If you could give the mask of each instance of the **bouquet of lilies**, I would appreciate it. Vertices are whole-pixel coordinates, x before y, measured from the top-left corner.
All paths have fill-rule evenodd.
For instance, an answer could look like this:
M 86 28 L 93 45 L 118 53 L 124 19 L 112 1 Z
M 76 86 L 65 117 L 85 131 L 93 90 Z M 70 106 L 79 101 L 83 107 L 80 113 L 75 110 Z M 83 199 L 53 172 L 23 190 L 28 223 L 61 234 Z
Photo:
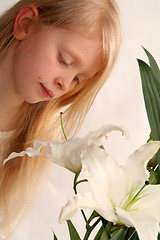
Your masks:
M 120 166 L 115 160 L 105 149 L 103 144 L 106 136 L 112 131 L 116 130 L 127 136 L 127 132 L 125 128 L 121 126 L 111 125 L 107 125 L 95 131 L 90 132 L 84 138 L 74 137 L 67 139 L 63 126 L 62 113 L 61 114 L 61 125 L 66 141 L 63 142 L 58 140 L 43 142 L 36 140 L 34 144 L 33 148 L 29 148 L 20 153 L 12 153 L 4 162 L 18 156 L 22 156 L 26 154 L 30 157 L 37 156 L 43 156 L 47 158 L 51 161 L 64 167 L 74 173 L 74 197 L 68 201 L 61 211 L 59 219 L 60 222 L 67 221 L 70 236 L 70 240 L 81 240 L 77 231 L 70 219 L 75 212 L 80 208 L 86 225 L 86 231 L 83 240 L 89 240 L 93 229 L 97 229 L 95 236 L 91 239 L 98 240 L 155 240 L 160 239 L 158 234 L 160 219 L 160 172 L 159 168 L 160 160 L 160 101 L 160 72 L 155 60 L 148 51 L 144 49 L 148 57 L 150 66 L 141 60 L 138 60 L 141 76 L 145 103 L 151 130 L 151 134 L 147 143 L 142 146 L 129 157 L 124 166 Z M 91 191 L 83 193 L 78 192 L 77 185 L 83 182 L 88 182 Z M 85 213 L 85 209 L 93 210 L 91 215 L 87 218 Z M 85 179 L 78 180 L 83 171 Z M 41 152 L 42 146 L 46 154 Z M 54 240 L 58 240 L 54 232 Z

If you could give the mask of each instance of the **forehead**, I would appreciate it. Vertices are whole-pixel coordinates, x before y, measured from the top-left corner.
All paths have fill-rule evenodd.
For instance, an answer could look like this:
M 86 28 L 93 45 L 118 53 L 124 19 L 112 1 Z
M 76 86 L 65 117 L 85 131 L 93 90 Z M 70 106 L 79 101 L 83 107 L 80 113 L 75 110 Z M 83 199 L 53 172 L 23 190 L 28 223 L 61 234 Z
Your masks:
M 55 28 L 57 29 L 53 29 L 53 33 L 56 37 L 57 43 L 62 49 L 62 50 L 66 51 L 70 54 L 76 59 L 83 65 L 87 68 L 87 67 L 91 68 L 93 75 L 100 70 L 100 69 L 103 64 L 103 60 L 102 43 L 100 39 L 101 38 L 88 38 L 82 33 L 70 30 L 71 29 L 67 29 Z
M 82 30 L 73 30 L 69 28 L 65 28 L 55 27 L 44 24 L 38 24 L 38 27 L 33 28 L 32 35 L 33 39 L 38 33 L 38 41 L 42 47 L 49 48 L 46 46 L 51 46 L 50 54 L 53 55 L 54 49 L 58 53 L 64 53 L 71 56 L 73 60 L 74 66 L 78 71 L 77 72 L 87 76 L 84 78 L 89 78 L 93 76 L 98 72 L 99 72 L 103 65 L 104 60 L 102 42 L 100 37 L 92 38 L 87 37 L 86 28 L 83 33 Z

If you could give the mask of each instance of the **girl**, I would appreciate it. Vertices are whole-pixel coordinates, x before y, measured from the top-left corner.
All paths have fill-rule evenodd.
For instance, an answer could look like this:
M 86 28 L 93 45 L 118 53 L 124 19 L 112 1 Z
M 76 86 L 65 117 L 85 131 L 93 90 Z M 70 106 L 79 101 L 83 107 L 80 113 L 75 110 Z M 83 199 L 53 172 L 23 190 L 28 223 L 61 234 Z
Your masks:
M 68 136 L 76 132 L 80 127 L 98 92 L 101 88 L 106 80 L 116 60 L 120 42 L 120 32 L 119 10 L 114 0 L 31 0 L 21 0 L 1 16 L 0 21 L 0 103 L 1 161 L 13 151 L 19 152 L 31 146 L 35 139 L 46 141 L 59 137 L 58 129 L 59 127 L 59 113 L 65 106 L 64 122 L 65 130 Z M 30 159 L 26 156 L 21 159 L 17 158 L 0 166 L 0 239 L 7 239 L 19 222 L 27 208 L 40 181 L 49 168 L 50 164 L 47 160 L 36 158 Z

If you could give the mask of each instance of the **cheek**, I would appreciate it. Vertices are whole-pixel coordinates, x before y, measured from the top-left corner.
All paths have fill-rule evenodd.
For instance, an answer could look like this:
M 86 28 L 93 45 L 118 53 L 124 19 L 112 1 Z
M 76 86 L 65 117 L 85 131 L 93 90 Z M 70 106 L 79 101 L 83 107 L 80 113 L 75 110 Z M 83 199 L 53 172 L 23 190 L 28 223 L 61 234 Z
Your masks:
M 34 55 L 33 57 L 31 56 L 30 58 L 29 56 L 25 57 L 21 56 L 16 59 L 15 64 L 15 69 L 17 69 L 17 71 L 15 71 L 21 75 L 18 77 L 28 78 L 29 82 L 32 79 L 39 79 L 39 81 L 42 77 L 44 78 L 49 72 L 49 70 L 45 62 L 46 61 L 41 61 L 41 59 L 40 59 Z
M 57 61 L 56 51 L 52 49 L 52 50 L 48 47 L 43 47 L 44 43 L 43 46 L 41 43 L 41 49 L 38 45 L 35 49 L 35 43 L 31 45 L 30 42 L 28 47 L 26 46 L 27 44 L 25 43 L 16 54 L 14 61 L 16 72 L 19 72 L 19 77 L 22 78 L 27 78 L 30 82 L 29 78 L 33 79 L 39 82 L 41 81 L 46 82 L 52 80 L 57 76 L 60 69 L 58 65 L 58 59 Z
M 27 63 L 28 67 L 29 68 L 30 68 L 32 72 L 34 72 L 44 78 L 46 77 L 46 78 L 53 75 L 53 73 L 57 71 L 57 64 L 55 56 L 51 54 L 51 53 L 44 49 L 42 52 L 42 50 L 37 53 L 39 54 L 35 54 L 31 55 L 29 62 Z

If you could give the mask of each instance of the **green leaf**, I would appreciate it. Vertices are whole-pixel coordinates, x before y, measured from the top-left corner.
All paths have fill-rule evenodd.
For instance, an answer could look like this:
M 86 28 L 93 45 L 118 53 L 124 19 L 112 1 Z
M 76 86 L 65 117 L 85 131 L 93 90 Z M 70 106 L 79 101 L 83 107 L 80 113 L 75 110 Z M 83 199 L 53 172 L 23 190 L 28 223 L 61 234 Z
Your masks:
M 107 221 L 107 225 L 105 221 L 103 224 L 104 228 L 105 227 L 102 233 L 100 240 L 106 240 L 104 239 L 109 240 L 110 238 L 110 232 L 113 225 L 112 223 Z
M 136 228 L 130 227 L 129 227 L 125 237 L 125 240 L 139 240 L 137 233 L 135 229 Z
M 139 238 L 137 232 L 134 233 L 134 234 L 129 240 L 139 240 Z M 127 240 L 129 239 L 125 239 Z
M 144 62 L 143 61 L 138 59 L 138 62 L 140 70 L 142 83 L 143 92 L 145 104 L 149 122 L 151 129 L 153 140 L 160 140 L 160 84 L 153 70 Z M 158 151 L 157 156 L 157 160 L 160 166 L 160 151 Z
M 102 225 L 100 229 L 98 231 L 94 239 L 95 240 L 99 240 L 104 230 L 104 226 Z
M 88 220 L 88 223 L 90 223 L 94 218 L 99 217 L 101 216 L 94 210 Z
M 152 135 L 153 139 L 155 140 L 159 140 L 160 138 L 160 114 L 160 97 L 156 86 L 155 83 L 157 80 L 155 75 L 149 66 L 144 62 L 140 60 L 138 60 L 141 75 L 143 91 L 145 104 L 149 122 L 151 127 Z
M 128 229 L 125 227 L 121 228 L 110 240 L 125 240 L 125 237 Z
M 70 240 L 81 240 L 79 235 L 77 231 L 74 226 L 70 220 L 67 220 L 67 223 L 70 235 Z
M 158 168 L 160 167 L 156 168 L 156 170 L 150 170 L 150 174 L 149 181 L 150 184 L 160 184 L 160 168 Z
M 143 47 L 144 50 L 147 55 L 147 56 L 149 60 L 150 66 L 153 71 L 155 74 L 160 84 L 160 71 L 157 63 L 154 58 L 150 53 L 151 52 L 149 52 Z
M 52 231 L 54 238 L 54 240 L 58 240 L 58 239 L 55 234 L 53 230 Z
M 109 237 L 107 232 L 105 228 L 100 238 L 100 240 L 109 240 Z
M 58 240 L 58 239 L 54 233 L 54 240 Z
M 102 217 L 101 216 L 101 220 L 104 227 L 106 227 L 107 225 L 111 225 L 110 224 L 107 220 Z
M 158 233 L 158 237 L 157 240 L 160 240 L 160 233 Z

